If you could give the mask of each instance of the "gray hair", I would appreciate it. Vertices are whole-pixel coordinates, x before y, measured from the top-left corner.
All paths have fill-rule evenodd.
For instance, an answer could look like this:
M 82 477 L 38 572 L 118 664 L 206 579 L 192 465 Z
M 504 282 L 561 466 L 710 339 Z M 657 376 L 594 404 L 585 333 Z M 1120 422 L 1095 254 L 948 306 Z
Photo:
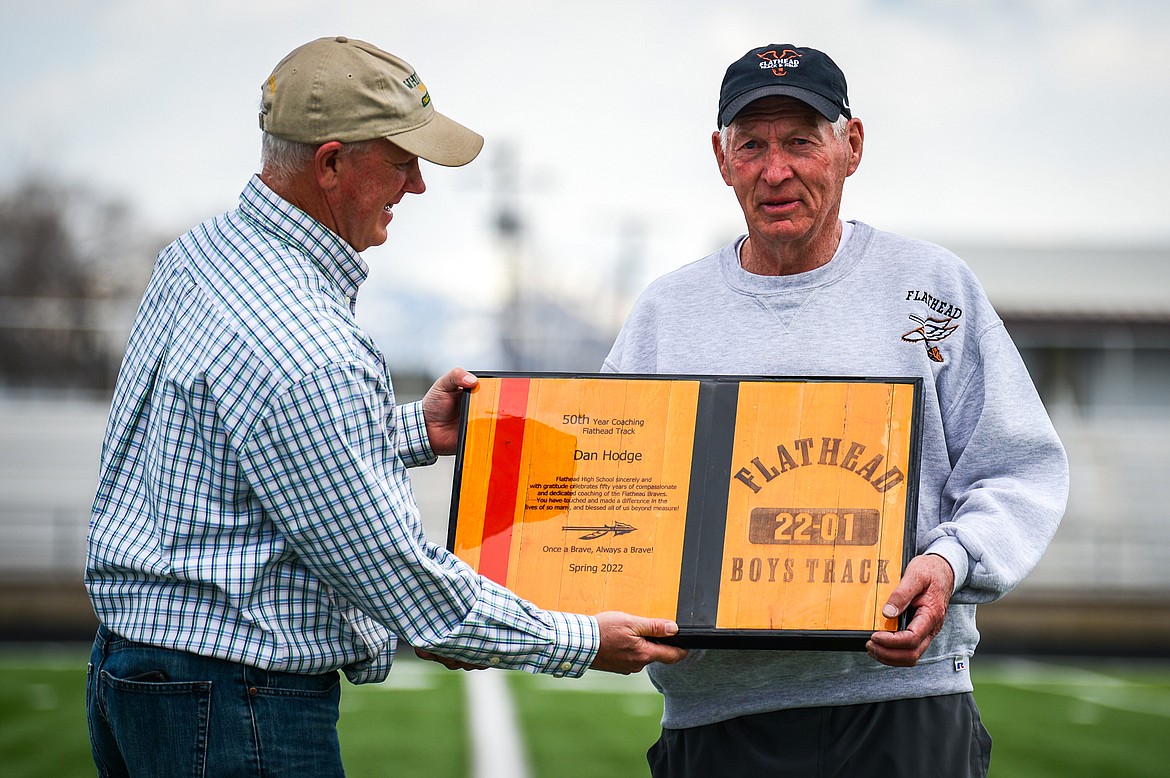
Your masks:
M 271 179 L 274 183 L 283 184 L 305 171 L 311 164 L 319 144 L 312 144 L 290 141 L 267 132 L 262 132 L 261 168 Z M 375 141 L 361 141 L 343 144 L 341 151 L 342 155 L 364 152 L 372 146 Z
M 834 136 L 839 141 L 845 140 L 848 134 L 847 126 L 850 120 L 845 114 L 841 114 L 831 125 Z M 719 131 L 720 139 L 720 143 L 724 153 L 727 153 L 730 136 L 730 129 L 736 122 L 734 118 L 729 125 L 722 127 Z

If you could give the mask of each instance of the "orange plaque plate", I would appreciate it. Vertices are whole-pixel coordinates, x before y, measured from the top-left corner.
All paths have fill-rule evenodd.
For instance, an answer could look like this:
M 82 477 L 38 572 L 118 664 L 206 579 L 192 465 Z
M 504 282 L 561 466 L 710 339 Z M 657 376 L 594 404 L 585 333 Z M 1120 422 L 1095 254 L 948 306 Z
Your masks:
M 905 626 L 879 613 L 912 554 L 917 492 L 921 380 L 581 374 L 481 374 L 478 388 L 466 394 L 447 546 L 476 570 L 543 608 L 584 613 L 616 610 L 677 620 L 681 632 L 669 642 L 695 646 L 763 648 L 860 649 L 873 631 Z

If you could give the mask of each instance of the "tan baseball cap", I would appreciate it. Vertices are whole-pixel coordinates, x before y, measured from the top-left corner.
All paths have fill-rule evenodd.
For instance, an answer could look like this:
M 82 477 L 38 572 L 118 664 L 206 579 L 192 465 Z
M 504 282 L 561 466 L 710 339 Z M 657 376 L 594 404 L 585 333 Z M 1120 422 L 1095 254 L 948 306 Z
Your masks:
M 340 36 L 318 39 L 294 49 L 276 67 L 262 86 L 261 130 L 293 142 L 320 144 L 330 141 L 353 142 L 385 138 L 410 153 L 443 166 L 461 166 L 475 159 L 482 147 L 483 137 L 434 110 L 429 93 L 413 67 L 399 58 L 365 42 Z

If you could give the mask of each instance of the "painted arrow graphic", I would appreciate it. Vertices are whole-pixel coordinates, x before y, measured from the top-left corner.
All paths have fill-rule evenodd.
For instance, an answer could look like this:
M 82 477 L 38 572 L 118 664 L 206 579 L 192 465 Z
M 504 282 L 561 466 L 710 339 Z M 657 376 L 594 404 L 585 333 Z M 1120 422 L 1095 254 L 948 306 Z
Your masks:
M 597 526 L 565 526 L 561 529 L 566 532 L 583 532 L 588 534 L 581 535 L 579 539 L 584 540 L 596 539 L 609 534 L 616 536 L 624 535 L 635 531 L 637 527 L 620 522 L 616 522 L 612 524 Z

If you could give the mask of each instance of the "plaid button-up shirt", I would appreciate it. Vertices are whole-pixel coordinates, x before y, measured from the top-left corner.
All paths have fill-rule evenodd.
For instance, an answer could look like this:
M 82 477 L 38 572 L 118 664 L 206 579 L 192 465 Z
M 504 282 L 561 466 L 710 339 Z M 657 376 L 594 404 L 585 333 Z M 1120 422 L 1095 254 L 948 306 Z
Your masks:
M 368 271 L 363 259 L 341 239 L 253 178 L 242 193 L 239 208 L 197 227 L 161 252 L 136 318 L 118 381 L 103 447 L 99 482 L 88 538 L 86 584 L 97 615 L 107 627 L 129 639 L 287 672 L 316 673 L 342 668 L 353 683 L 383 680 L 392 662 L 397 635 L 437 653 L 468 662 L 561 675 L 581 675 L 598 649 L 597 623 L 590 617 L 542 611 L 475 573 L 447 551 L 426 541 L 405 467 L 434 462 L 419 403 L 397 406 L 383 356 L 352 317 L 357 290 Z

